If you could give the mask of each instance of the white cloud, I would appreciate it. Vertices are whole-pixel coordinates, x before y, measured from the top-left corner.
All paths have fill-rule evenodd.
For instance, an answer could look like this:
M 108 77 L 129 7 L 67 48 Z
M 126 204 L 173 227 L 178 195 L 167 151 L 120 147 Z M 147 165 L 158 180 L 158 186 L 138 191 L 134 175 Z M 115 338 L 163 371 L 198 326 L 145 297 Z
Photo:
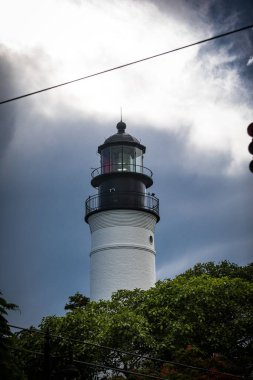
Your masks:
M 190 126 L 190 143 L 193 149 L 219 151 L 230 150 L 235 159 L 233 165 L 239 165 L 247 156 L 247 149 L 241 149 L 247 143 L 244 130 L 251 120 L 252 112 L 244 100 L 247 95 L 237 70 L 228 65 L 236 60 L 236 50 L 231 54 L 225 48 L 200 55 L 198 46 L 172 54 L 57 89 L 34 97 L 31 103 L 41 112 L 54 117 L 62 113 L 65 106 L 72 107 L 76 112 L 100 120 L 118 119 L 121 105 L 128 125 L 141 121 L 156 128 L 163 128 L 178 131 L 185 125 Z M 30 60 L 25 67 L 17 64 L 17 68 L 24 77 L 22 91 L 27 92 L 77 78 L 193 42 L 210 35 L 211 27 L 206 28 L 204 16 L 196 25 L 182 22 L 173 12 L 163 13 L 151 3 L 143 2 L 132 2 L 128 0 L 104 2 L 98 0 L 77 2 L 46 0 L 42 2 L 31 0 L 10 0 L 5 4 L 1 19 L 0 33 L 5 44 L 17 52 L 30 55 Z M 16 28 L 8 28 L 8 21 L 11 17 Z M 41 56 L 48 59 L 48 64 L 41 64 Z
M 253 56 L 251 56 L 248 61 L 247 64 L 247 66 L 249 66 L 253 64 Z

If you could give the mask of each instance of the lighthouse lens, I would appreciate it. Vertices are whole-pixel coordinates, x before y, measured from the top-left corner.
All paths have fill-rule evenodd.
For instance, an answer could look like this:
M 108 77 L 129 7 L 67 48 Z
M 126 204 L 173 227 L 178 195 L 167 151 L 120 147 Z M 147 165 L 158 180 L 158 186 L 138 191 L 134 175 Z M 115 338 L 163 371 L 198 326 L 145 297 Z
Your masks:
M 114 173 L 116 171 L 122 171 L 122 147 L 120 146 L 116 146 L 111 148 L 111 157 L 113 169 Z
M 134 168 L 134 163 L 135 165 L 134 158 L 134 149 L 133 147 L 123 146 L 123 171 L 135 171 Z
M 110 173 L 111 171 L 110 154 L 110 148 L 105 148 L 107 149 L 104 149 L 101 155 L 101 173 Z
M 135 159 L 136 171 L 142 173 L 143 171 L 143 151 L 141 149 L 137 148 L 135 148 Z
M 106 174 L 104 173 L 117 172 L 134 172 L 143 173 L 143 151 L 135 146 L 125 145 L 116 145 L 114 146 L 108 147 L 102 150 L 101 155 L 101 173 Z

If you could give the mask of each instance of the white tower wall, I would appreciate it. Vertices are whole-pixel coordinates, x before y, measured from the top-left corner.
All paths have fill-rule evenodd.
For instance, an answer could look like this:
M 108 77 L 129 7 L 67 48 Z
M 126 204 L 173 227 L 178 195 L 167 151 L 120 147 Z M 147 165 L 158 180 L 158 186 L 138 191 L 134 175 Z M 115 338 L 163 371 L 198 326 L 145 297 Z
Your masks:
M 116 210 L 104 211 L 93 214 L 88 219 L 91 232 L 90 275 L 90 293 L 92 300 L 107 299 L 111 298 L 112 293 L 120 289 L 126 289 L 131 290 L 138 288 L 145 290 L 153 286 L 156 280 L 155 275 L 155 254 L 154 235 L 155 225 L 157 221 L 156 217 L 152 214 L 147 212 L 131 210 L 121 210 Z

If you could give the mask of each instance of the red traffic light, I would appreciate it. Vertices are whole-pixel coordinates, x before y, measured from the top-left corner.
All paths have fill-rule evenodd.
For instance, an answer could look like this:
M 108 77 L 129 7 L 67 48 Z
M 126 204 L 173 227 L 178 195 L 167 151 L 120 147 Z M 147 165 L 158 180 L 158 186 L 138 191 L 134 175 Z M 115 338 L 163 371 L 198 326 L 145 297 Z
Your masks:
M 248 149 L 249 153 L 253 155 L 253 139 L 252 142 L 249 144 Z
M 252 160 L 249 165 L 249 169 L 253 174 L 253 160 Z
M 249 136 L 253 137 L 253 123 L 249 124 L 249 126 L 247 128 L 247 132 Z
M 249 144 L 248 149 L 249 152 L 252 156 L 253 154 L 253 123 L 250 123 L 247 128 L 247 132 L 250 137 L 252 137 L 252 142 Z M 249 169 L 253 174 L 253 160 L 252 160 L 249 165 Z

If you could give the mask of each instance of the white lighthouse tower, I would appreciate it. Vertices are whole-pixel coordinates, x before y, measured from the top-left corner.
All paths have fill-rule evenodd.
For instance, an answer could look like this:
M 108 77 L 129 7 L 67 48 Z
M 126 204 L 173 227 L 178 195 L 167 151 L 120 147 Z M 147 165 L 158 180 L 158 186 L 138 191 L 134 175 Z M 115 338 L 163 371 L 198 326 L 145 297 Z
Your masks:
M 143 158 L 146 148 L 135 138 L 125 132 L 126 124 L 122 121 L 117 124 L 117 133 L 105 140 L 104 144 L 98 147 L 98 152 L 101 157 L 100 167 L 94 170 L 91 174 L 92 178 L 91 185 L 98 190 L 97 194 L 89 197 L 86 201 L 86 210 L 85 221 L 89 224 L 91 233 L 90 272 L 90 295 L 92 300 L 109 299 L 114 291 L 121 289 L 131 290 L 136 288 L 147 289 L 153 286 L 155 282 L 155 251 L 154 236 L 155 226 L 159 219 L 159 201 L 153 194 L 151 195 L 145 191 L 153 184 L 152 171 L 143 166 Z

